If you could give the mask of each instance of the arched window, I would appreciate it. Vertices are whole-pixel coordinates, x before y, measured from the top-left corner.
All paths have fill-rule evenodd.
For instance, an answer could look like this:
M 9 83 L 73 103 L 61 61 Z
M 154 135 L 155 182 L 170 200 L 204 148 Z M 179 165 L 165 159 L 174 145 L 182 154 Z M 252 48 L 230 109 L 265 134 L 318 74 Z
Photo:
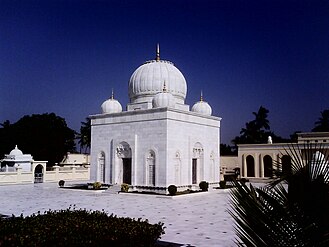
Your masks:
M 264 177 L 272 177 L 273 175 L 273 169 L 272 160 L 271 156 L 267 155 L 265 155 L 263 159 L 264 167 Z
M 100 182 L 105 182 L 105 154 L 104 152 L 100 152 L 100 153 L 98 157 L 98 173 L 97 180 Z
M 147 155 L 146 162 L 148 179 L 148 185 L 153 186 L 155 186 L 155 177 L 156 179 L 155 172 L 155 154 L 153 150 L 150 150 Z
M 291 169 L 291 157 L 288 155 L 283 155 L 281 159 L 282 169 L 282 173 L 285 175 L 291 174 L 292 170 Z
M 247 177 L 255 177 L 255 166 L 254 157 L 250 155 L 248 155 L 246 159 L 247 167 Z

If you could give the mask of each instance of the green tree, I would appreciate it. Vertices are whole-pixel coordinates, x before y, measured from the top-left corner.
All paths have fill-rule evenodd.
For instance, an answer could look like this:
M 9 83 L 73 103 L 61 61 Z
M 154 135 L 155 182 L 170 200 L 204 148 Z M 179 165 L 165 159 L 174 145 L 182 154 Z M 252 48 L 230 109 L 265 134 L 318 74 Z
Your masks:
M 89 148 L 90 150 L 91 136 L 91 119 L 87 117 L 85 122 L 81 122 L 80 133 L 77 134 L 78 144 L 79 142 L 80 148 L 80 154 L 81 152 L 82 148 L 85 148 L 85 152 L 84 150 L 85 154 Z
M 232 141 L 233 144 L 246 144 L 265 143 L 267 140 L 268 136 L 272 134 L 273 136 L 273 133 L 269 131 L 270 129 L 269 120 L 267 119 L 269 111 L 270 110 L 268 110 L 262 106 L 261 105 L 258 111 L 259 112 L 255 112 L 251 113 L 255 116 L 255 119 L 249 122 L 247 122 L 245 128 L 243 128 L 240 132 L 240 136 L 235 137 Z
M 237 245 L 244 246 L 328 246 L 329 242 L 329 171 L 327 168 L 329 158 L 328 149 L 318 146 L 310 144 L 306 144 L 302 147 L 296 144 L 290 147 L 286 153 L 291 159 L 291 169 L 285 172 L 281 172 L 283 164 L 280 160 L 277 165 L 278 171 L 282 174 L 277 180 L 264 187 L 256 188 L 251 185 L 249 187 L 244 184 L 236 183 L 236 188 L 231 192 L 232 206 L 230 213 L 235 220 L 237 236 L 241 240 Z
M 321 112 L 321 115 L 318 121 L 315 122 L 315 127 L 311 130 L 314 132 L 329 132 L 329 110 L 325 110 Z
M 66 153 L 75 151 L 75 144 L 74 142 L 75 132 L 67 126 L 65 119 L 55 115 L 54 113 L 39 114 L 27 115 L 23 117 L 15 123 L 3 128 L 0 128 L 0 136 L 2 144 L 0 147 L 2 155 L 8 153 L 17 145 L 25 153 L 31 154 L 35 160 L 47 160 L 49 165 L 53 165 L 61 161 Z
M 226 156 L 235 155 L 237 154 L 236 149 L 235 149 L 229 145 L 225 144 L 220 144 L 220 155 L 222 156 Z

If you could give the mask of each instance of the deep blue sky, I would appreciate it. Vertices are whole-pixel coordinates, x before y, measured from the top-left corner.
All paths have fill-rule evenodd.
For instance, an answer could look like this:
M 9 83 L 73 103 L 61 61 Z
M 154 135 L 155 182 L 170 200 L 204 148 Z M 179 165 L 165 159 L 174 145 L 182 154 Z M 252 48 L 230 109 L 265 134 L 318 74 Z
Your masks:
M 212 106 L 214 115 L 222 117 L 221 141 L 228 144 L 240 131 L 246 122 L 253 119 L 252 113 L 262 105 L 268 109 L 271 129 L 278 135 L 285 137 L 297 130 L 310 131 L 324 109 L 329 109 L 329 1 L 291 1 L 287 0 L 259 1 L 236 0 L 200 1 L 167 0 L 163 1 L 29 1 L 0 1 L 0 122 L 8 120 L 13 123 L 24 115 L 36 113 L 54 112 L 65 119 L 71 128 L 79 130 L 80 124 L 88 115 L 100 113 L 100 104 L 110 96 L 112 87 L 124 108 L 128 102 L 128 81 L 134 70 L 144 62 L 154 58 L 156 43 L 160 42 L 161 58 L 172 61 L 185 76 L 188 86 L 187 103 L 191 105 L 199 99 L 200 91 L 203 90 L 204 98 Z

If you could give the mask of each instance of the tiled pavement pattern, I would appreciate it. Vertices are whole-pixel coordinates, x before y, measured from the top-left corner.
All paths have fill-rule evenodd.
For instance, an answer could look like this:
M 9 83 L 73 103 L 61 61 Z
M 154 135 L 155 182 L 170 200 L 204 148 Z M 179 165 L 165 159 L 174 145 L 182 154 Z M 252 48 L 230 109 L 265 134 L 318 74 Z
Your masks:
M 114 187 L 102 192 L 98 191 L 89 191 L 65 189 L 60 189 L 56 183 L 0 186 L 0 214 L 7 215 L 21 215 L 19 214 L 28 215 L 40 211 L 41 213 L 49 209 L 65 209 L 74 204 L 76 208 L 84 208 L 94 210 L 102 210 L 123 217 L 128 217 L 148 219 L 150 223 L 156 223 L 160 221 L 164 223 L 166 228 L 165 233 L 161 239 L 162 246 L 196 246 L 200 247 L 225 246 L 223 247 L 235 246 L 234 241 L 235 237 L 233 225 L 233 221 L 227 211 L 229 204 L 229 195 L 228 190 L 213 190 L 208 192 L 172 197 L 149 195 L 123 194 L 116 193 Z M 175 243 L 178 245 L 170 245 L 166 242 Z

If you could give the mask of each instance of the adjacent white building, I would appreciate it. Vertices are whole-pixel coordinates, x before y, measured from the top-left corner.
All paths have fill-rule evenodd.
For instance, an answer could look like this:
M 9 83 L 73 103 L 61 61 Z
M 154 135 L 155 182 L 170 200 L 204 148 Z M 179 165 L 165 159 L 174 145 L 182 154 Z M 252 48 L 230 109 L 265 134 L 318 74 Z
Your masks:
M 122 111 L 122 106 L 113 96 L 101 105 L 101 114 L 91 115 L 91 180 L 114 184 L 126 183 L 132 185 L 135 190 L 164 190 L 172 183 L 181 189 L 198 185 L 200 181 L 206 181 L 212 184 L 219 184 L 219 170 L 220 122 L 221 118 L 212 116 L 212 110 L 209 104 L 202 99 L 193 105 L 192 110 L 185 102 L 187 91 L 187 83 L 182 73 L 171 62 L 160 59 L 159 48 L 157 48 L 156 59 L 144 63 L 134 71 L 129 81 L 128 93 L 130 101 L 126 111 Z

